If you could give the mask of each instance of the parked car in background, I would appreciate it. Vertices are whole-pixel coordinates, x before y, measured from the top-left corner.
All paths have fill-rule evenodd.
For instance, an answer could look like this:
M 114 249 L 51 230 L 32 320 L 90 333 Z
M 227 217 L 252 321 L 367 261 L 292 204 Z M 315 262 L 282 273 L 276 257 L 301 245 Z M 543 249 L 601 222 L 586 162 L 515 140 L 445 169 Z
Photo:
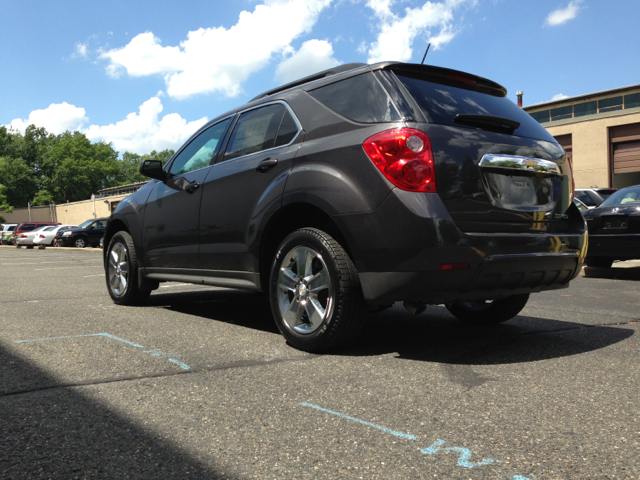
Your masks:
M 77 228 L 77 225 L 60 225 L 58 226 L 54 226 L 48 227 L 38 233 L 35 237 L 33 243 L 38 246 L 42 248 L 53 245 L 53 242 L 58 232 L 68 230 L 73 228 Z
M 160 161 L 144 160 L 139 171 L 153 180 L 120 202 L 110 218 L 105 237 L 104 265 L 107 289 L 115 304 L 142 303 L 161 281 L 178 281 L 268 292 L 276 325 L 290 344 L 306 351 L 323 351 L 350 341 L 364 326 L 366 308 L 380 309 L 401 300 L 413 313 L 424 310 L 426 304 L 444 304 L 457 319 L 477 324 L 494 324 L 514 318 L 526 304 L 530 293 L 566 287 L 581 269 L 586 243 L 585 222 L 572 200 L 572 166 L 561 146 L 540 124 L 506 97 L 506 89 L 493 81 L 459 71 L 425 65 L 385 62 L 372 65 L 343 65 L 271 90 L 207 123 L 186 142 L 163 168 Z
M 47 228 L 51 228 L 48 226 L 41 226 L 31 231 L 23 232 L 16 236 L 16 242 L 15 244 L 17 248 L 22 248 L 20 247 L 25 246 L 28 248 L 34 248 L 34 238 L 42 231 Z
M 640 185 L 620 189 L 615 192 L 598 207 L 582 213 L 588 224 L 589 238 L 589 244 L 586 262 L 587 266 L 609 268 L 615 260 L 640 259 Z
M 575 197 L 585 204 L 589 209 L 594 208 L 598 206 L 612 194 L 618 190 L 615 188 L 600 188 L 596 186 L 593 186 L 589 188 L 577 188 L 575 191 Z
M 104 218 L 90 219 L 84 222 L 77 227 L 58 232 L 55 237 L 56 246 L 62 246 L 82 248 L 89 246 L 97 247 L 104 234 L 108 218 Z
M 10 245 L 11 236 L 13 232 L 18 225 L 19 224 L 4 223 L 6 224 L 0 224 L 1 228 L 0 229 L 0 244 L 5 245 Z
M 581 212 L 585 212 L 583 211 L 589 210 L 589 206 L 588 208 L 583 202 L 576 198 L 575 197 L 573 201 L 576 206 L 577 206 L 580 211 Z
M 48 222 L 24 222 L 19 224 L 13 232 L 10 242 L 11 244 L 16 245 L 16 239 L 25 233 L 33 231 L 41 227 L 46 226 L 60 225 L 60 223 Z

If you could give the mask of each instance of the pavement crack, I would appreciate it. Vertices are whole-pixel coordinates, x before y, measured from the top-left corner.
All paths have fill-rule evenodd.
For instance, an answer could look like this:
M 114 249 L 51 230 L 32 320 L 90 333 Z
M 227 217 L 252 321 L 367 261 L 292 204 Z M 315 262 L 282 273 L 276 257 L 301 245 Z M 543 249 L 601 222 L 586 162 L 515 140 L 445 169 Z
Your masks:
M 48 390 L 105 384 L 139 380 L 151 378 L 172 377 L 172 376 L 219 371 L 240 368 L 247 368 L 299 361 L 305 361 L 314 359 L 320 356 L 315 354 L 307 354 L 299 356 L 278 358 L 267 360 L 244 360 L 214 365 L 209 365 L 202 367 L 198 367 L 183 371 L 161 372 L 137 375 L 130 375 L 97 379 L 91 379 L 79 381 L 37 386 L 6 392 L 0 392 L 0 398 L 36 393 Z

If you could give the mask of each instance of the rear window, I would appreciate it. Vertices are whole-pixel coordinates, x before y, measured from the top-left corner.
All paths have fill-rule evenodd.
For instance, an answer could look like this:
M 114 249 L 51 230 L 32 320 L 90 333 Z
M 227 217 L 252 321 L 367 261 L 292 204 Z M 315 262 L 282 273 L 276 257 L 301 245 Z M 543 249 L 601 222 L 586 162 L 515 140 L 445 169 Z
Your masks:
M 385 90 L 372 73 L 366 73 L 310 91 L 309 94 L 329 108 L 343 116 L 352 120 L 363 123 L 381 123 L 401 120 L 400 116 Z
M 552 136 L 535 120 L 527 113 L 506 97 L 498 97 L 475 91 L 431 82 L 403 74 L 396 73 L 396 75 L 409 92 L 420 107 L 428 121 L 435 124 L 462 126 L 453 122 L 456 115 L 484 115 L 501 117 L 519 122 L 521 126 L 514 131 L 514 135 L 523 136 L 552 142 L 556 143 Z
M 25 224 L 19 229 L 22 231 L 31 231 L 35 229 L 35 224 Z
M 631 205 L 635 206 L 640 205 L 640 186 L 634 186 L 618 191 L 614 193 L 601 204 L 600 207 L 618 206 Z

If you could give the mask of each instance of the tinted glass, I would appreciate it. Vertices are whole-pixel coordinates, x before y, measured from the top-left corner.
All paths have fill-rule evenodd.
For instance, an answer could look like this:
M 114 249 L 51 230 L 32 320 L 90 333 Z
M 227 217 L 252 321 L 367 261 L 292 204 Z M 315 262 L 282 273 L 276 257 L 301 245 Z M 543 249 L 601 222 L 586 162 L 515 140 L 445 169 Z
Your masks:
M 575 193 L 575 197 L 577 198 L 586 205 L 589 206 L 596 206 L 596 203 L 586 192 L 582 191 L 576 191 Z
M 22 226 L 21 231 L 30 231 L 34 230 L 35 226 L 35 224 L 26 224 Z
M 530 114 L 534 119 L 540 123 L 550 122 L 550 111 L 548 110 L 543 110 L 545 111 L 535 112 Z
M 628 205 L 640 205 L 640 186 L 635 186 L 620 190 L 614 193 L 599 206 L 603 207 L 607 206 Z
M 460 126 L 453 121 L 457 114 L 462 114 L 496 116 L 520 122 L 520 127 L 514 131 L 515 135 L 555 142 L 549 133 L 527 113 L 506 97 L 497 97 L 475 91 L 435 83 L 403 75 L 397 75 L 418 104 L 430 123 Z M 463 127 L 459 128 L 474 128 L 472 127 Z
M 209 166 L 217 149 L 219 142 L 223 137 L 227 129 L 231 119 L 227 119 L 212 126 L 203 132 L 181 151 L 170 167 L 170 173 L 174 175 L 179 175 L 202 168 Z
M 598 101 L 598 108 L 600 113 L 618 110 L 622 109 L 622 101 L 623 97 L 619 96 L 601 100 Z
M 89 226 L 93 221 L 94 220 L 87 220 L 79 225 L 79 228 L 85 228 Z
M 298 131 L 298 127 L 295 121 L 289 111 L 286 112 L 279 129 L 275 144 L 277 146 L 285 145 L 291 142 L 297 133 Z
M 96 229 L 101 229 L 106 228 L 106 221 L 98 221 L 93 224 L 93 227 Z
M 581 103 L 583 104 L 574 105 L 574 116 L 576 117 L 595 114 L 597 113 L 597 101 L 590 101 L 592 102 Z
M 224 161 L 268 149 L 273 147 L 275 143 L 275 138 L 283 118 L 286 108 L 281 104 L 274 104 L 243 113 L 238 120 L 228 143 L 224 157 Z
M 625 95 L 624 98 L 624 107 L 625 109 L 639 107 L 640 105 L 640 93 L 636 93 L 636 94 Z
M 354 121 L 365 123 L 379 123 L 402 120 L 386 91 L 376 79 L 372 73 L 366 73 L 325 86 L 309 92 L 309 94 L 334 111 Z
M 551 110 L 551 120 L 554 121 L 563 119 L 572 118 L 573 116 L 573 106 L 568 106 L 552 109 Z

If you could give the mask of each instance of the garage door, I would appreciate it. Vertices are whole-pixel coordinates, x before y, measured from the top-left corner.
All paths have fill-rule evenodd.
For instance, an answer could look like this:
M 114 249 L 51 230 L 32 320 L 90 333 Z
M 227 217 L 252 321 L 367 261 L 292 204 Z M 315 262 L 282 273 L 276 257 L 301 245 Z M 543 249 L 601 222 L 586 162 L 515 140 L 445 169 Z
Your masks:
M 556 136 L 554 137 L 558 143 L 562 146 L 568 156 L 571 160 L 573 159 L 572 152 L 572 134 L 564 134 L 566 135 L 562 135 Z
M 634 172 L 640 172 L 640 123 L 610 128 L 611 130 L 611 140 L 613 147 L 613 170 L 615 174 Z

